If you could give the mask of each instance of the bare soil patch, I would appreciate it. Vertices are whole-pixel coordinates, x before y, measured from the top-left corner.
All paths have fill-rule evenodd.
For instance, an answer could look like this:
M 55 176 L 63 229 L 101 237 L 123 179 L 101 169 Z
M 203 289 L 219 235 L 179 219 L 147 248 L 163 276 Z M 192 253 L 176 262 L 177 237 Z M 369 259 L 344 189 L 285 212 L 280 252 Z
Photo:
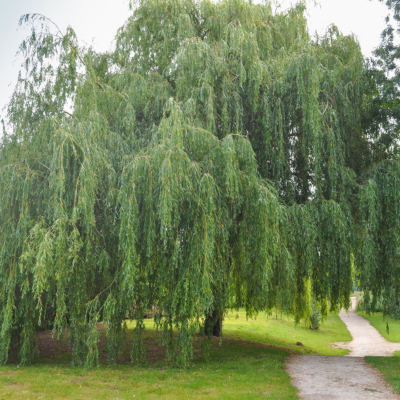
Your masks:
M 37 348 L 39 353 L 35 361 L 41 363 L 53 363 L 62 364 L 72 361 L 72 347 L 68 337 L 68 333 L 66 330 L 58 340 L 51 330 L 39 332 L 37 340 Z M 166 350 L 161 344 L 161 332 L 158 333 L 153 330 L 145 330 L 143 341 L 146 352 L 146 360 L 149 365 L 166 365 Z M 117 360 L 117 364 L 122 365 L 131 363 L 131 354 L 133 342 L 133 337 L 132 332 L 128 330 L 126 339 L 124 340 L 121 354 Z M 293 352 L 283 347 L 252 341 L 235 338 L 223 338 L 222 345 L 228 346 L 232 343 L 240 343 L 241 346 L 258 346 L 266 348 L 273 348 L 290 352 Z M 97 328 L 100 333 L 100 339 L 98 344 L 99 358 L 99 363 L 104 365 L 108 364 L 106 344 L 106 328 L 102 323 L 98 323 Z M 198 358 L 204 355 L 202 349 L 202 345 L 205 339 L 200 335 L 194 338 L 194 359 Z M 18 355 L 16 345 L 10 353 L 9 359 L 9 363 L 18 363 Z M 220 346 L 220 337 L 212 337 L 211 343 L 206 344 L 212 348 Z

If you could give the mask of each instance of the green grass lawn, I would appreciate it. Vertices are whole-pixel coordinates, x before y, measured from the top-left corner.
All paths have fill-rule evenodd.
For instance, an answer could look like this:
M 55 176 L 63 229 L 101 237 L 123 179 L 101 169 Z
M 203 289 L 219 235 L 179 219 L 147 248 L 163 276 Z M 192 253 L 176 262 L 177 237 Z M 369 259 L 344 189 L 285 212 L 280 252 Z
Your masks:
M 0 399 L 113 399 L 257 399 L 261 398 L 278 399 L 297 399 L 297 390 L 291 386 L 290 379 L 285 370 L 285 362 L 288 356 L 288 352 L 258 344 L 225 339 L 222 346 L 215 339 L 211 353 L 211 359 L 207 362 L 201 357 L 194 362 L 190 368 L 182 370 L 158 364 L 143 368 L 126 365 L 111 367 L 102 366 L 90 371 L 52 363 L 41 362 L 29 367 L 18 368 L 14 366 L 0 367 Z
M 385 381 L 391 385 L 394 390 L 398 393 L 400 393 L 400 356 L 394 356 L 392 357 L 365 357 L 367 362 L 371 364 L 375 368 L 381 372 Z
M 383 377 L 387 383 L 389 383 L 396 392 L 400 394 L 400 356 L 395 356 L 391 357 L 365 357 L 366 361 L 372 365 L 375 368 L 382 373 Z
M 150 320 L 146 322 L 148 328 L 145 341 L 152 348 L 148 353 L 150 365 L 143 367 L 135 367 L 128 363 L 130 348 L 129 342 L 124 355 L 120 360 L 123 364 L 116 367 L 105 366 L 104 336 L 100 343 L 100 367 L 90 371 L 70 366 L 71 357 L 67 346 L 59 348 L 49 333 L 40 341 L 41 355 L 32 366 L 18 368 L 17 363 L 0 366 L 0 399 L 113 399 L 262 399 L 298 399 L 297 390 L 291 384 L 285 366 L 290 350 L 300 353 L 323 354 L 345 354 L 347 350 L 331 349 L 330 342 L 351 340 L 349 333 L 337 315 L 330 315 L 319 331 L 311 331 L 302 325 L 296 327 L 291 319 L 277 319 L 260 315 L 255 319 L 247 320 L 243 310 L 238 312 L 228 313 L 224 322 L 224 338 L 221 345 L 217 338 L 213 339 L 208 362 L 199 350 L 201 339 L 196 340 L 196 357 L 188 369 L 183 370 L 167 366 L 163 357 L 163 350 L 157 346 L 156 336 Z M 128 325 L 128 343 L 132 335 L 132 326 Z M 302 342 L 304 347 L 296 346 L 296 342 Z
M 302 324 L 295 326 L 293 319 L 287 317 L 275 319 L 275 316 L 267 318 L 267 316 L 261 314 L 255 319 L 246 320 L 244 311 L 228 313 L 224 321 L 224 335 L 228 337 L 250 340 L 269 344 L 289 349 L 298 353 L 309 354 L 332 355 L 343 355 L 348 354 L 348 350 L 332 348 L 330 344 L 336 341 L 351 341 L 352 338 L 345 325 L 340 319 L 337 314 L 330 314 L 318 331 L 313 331 L 309 329 Z M 296 342 L 301 342 L 305 347 L 296 346 Z

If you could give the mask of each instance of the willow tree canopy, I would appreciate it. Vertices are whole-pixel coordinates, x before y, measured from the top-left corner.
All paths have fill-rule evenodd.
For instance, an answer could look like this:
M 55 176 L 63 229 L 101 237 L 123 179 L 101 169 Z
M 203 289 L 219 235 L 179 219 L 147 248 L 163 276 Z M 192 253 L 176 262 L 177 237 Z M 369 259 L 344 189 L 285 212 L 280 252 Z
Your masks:
M 242 0 L 143 0 L 133 4 L 133 14 L 117 34 L 115 52 L 100 54 L 79 45 L 72 28 L 63 33 L 42 15 L 26 15 L 21 21 L 33 23 L 32 34 L 20 47 L 26 62 L 8 109 L 9 132 L 2 137 L 0 167 L 0 362 L 6 362 L 11 347 L 17 344 L 22 364 L 34 357 L 37 331 L 52 328 L 58 335 L 68 328 L 75 362 L 90 365 L 97 361 L 98 320 L 107 326 L 107 349 L 110 362 L 115 362 L 121 350 L 126 318 L 136 322 L 132 359 L 145 359 L 142 337 L 145 315 L 151 308 L 169 359 L 185 366 L 193 354 L 193 336 L 200 331 L 210 335 L 228 307 L 245 307 L 249 316 L 275 307 L 299 320 L 309 317 L 313 301 L 325 312 L 347 306 L 355 275 L 372 294 L 396 296 L 400 281 L 398 275 L 399 168 L 395 161 L 373 164 L 373 135 L 362 127 L 372 99 L 358 42 L 332 27 L 318 40 L 310 39 L 302 3 L 282 13 L 273 13 L 270 3 L 255 5 Z

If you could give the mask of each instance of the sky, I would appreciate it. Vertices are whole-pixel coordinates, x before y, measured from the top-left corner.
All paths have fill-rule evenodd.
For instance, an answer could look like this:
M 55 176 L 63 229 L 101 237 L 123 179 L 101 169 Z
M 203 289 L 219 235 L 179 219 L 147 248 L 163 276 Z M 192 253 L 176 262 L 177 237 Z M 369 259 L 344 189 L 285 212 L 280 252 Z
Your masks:
M 105 51 L 110 49 L 117 30 L 126 20 L 130 14 L 128 0 L 56 0 L 0 0 L 0 117 L 6 114 L 2 110 L 9 99 L 16 82 L 21 61 L 15 56 L 19 45 L 30 32 L 29 28 L 18 27 L 18 22 L 21 15 L 29 13 L 40 13 L 54 21 L 63 32 L 68 25 L 72 26 L 82 43 L 93 46 L 97 51 Z M 354 34 L 359 41 L 364 55 L 369 56 L 374 48 L 378 46 L 380 39 L 380 34 L 385 26 L 384 19 L 388 12 L 386 7 L 377 0 L 318 0 L 319 6 L 309 6 L 308 17 L 310 33 L 323 33 L 329 25 L 334 24 L 345 34 Z M 285 10 L 291 5 L 291 0 L 281 0 L 281 9 Z M 310 4 L 315 0 L 309 0 Z

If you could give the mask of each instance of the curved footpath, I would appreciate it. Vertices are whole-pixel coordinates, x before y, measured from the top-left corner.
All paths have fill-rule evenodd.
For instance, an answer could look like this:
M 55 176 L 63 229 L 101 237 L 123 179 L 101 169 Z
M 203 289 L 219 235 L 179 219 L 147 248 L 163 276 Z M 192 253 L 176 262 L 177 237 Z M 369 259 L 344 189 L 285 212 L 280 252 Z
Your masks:
M 400 350 L 400 344 L 386 341 L 368 321 L 355 313 L 356 298 L 352 296 L 352 306 L 348 314 L 344 311 L 339 312 L 339 316 L 346 325 L 353 338 L 352 342 L 335 343 L 336 346 L 351 350 L 347 356 L 324 356 L 296 355 L 291 357 L 288 363 L 288 372 L 292 378 L 292 382 L 299 390 L 300 399 L 308 400 L 333 399 L 384 399 L 388 400 L 395 399 L 400 399 L 388 384 L 384 382 L 379 373 L 365 362 L 363 356 L 390 356 L 396 351 Z

